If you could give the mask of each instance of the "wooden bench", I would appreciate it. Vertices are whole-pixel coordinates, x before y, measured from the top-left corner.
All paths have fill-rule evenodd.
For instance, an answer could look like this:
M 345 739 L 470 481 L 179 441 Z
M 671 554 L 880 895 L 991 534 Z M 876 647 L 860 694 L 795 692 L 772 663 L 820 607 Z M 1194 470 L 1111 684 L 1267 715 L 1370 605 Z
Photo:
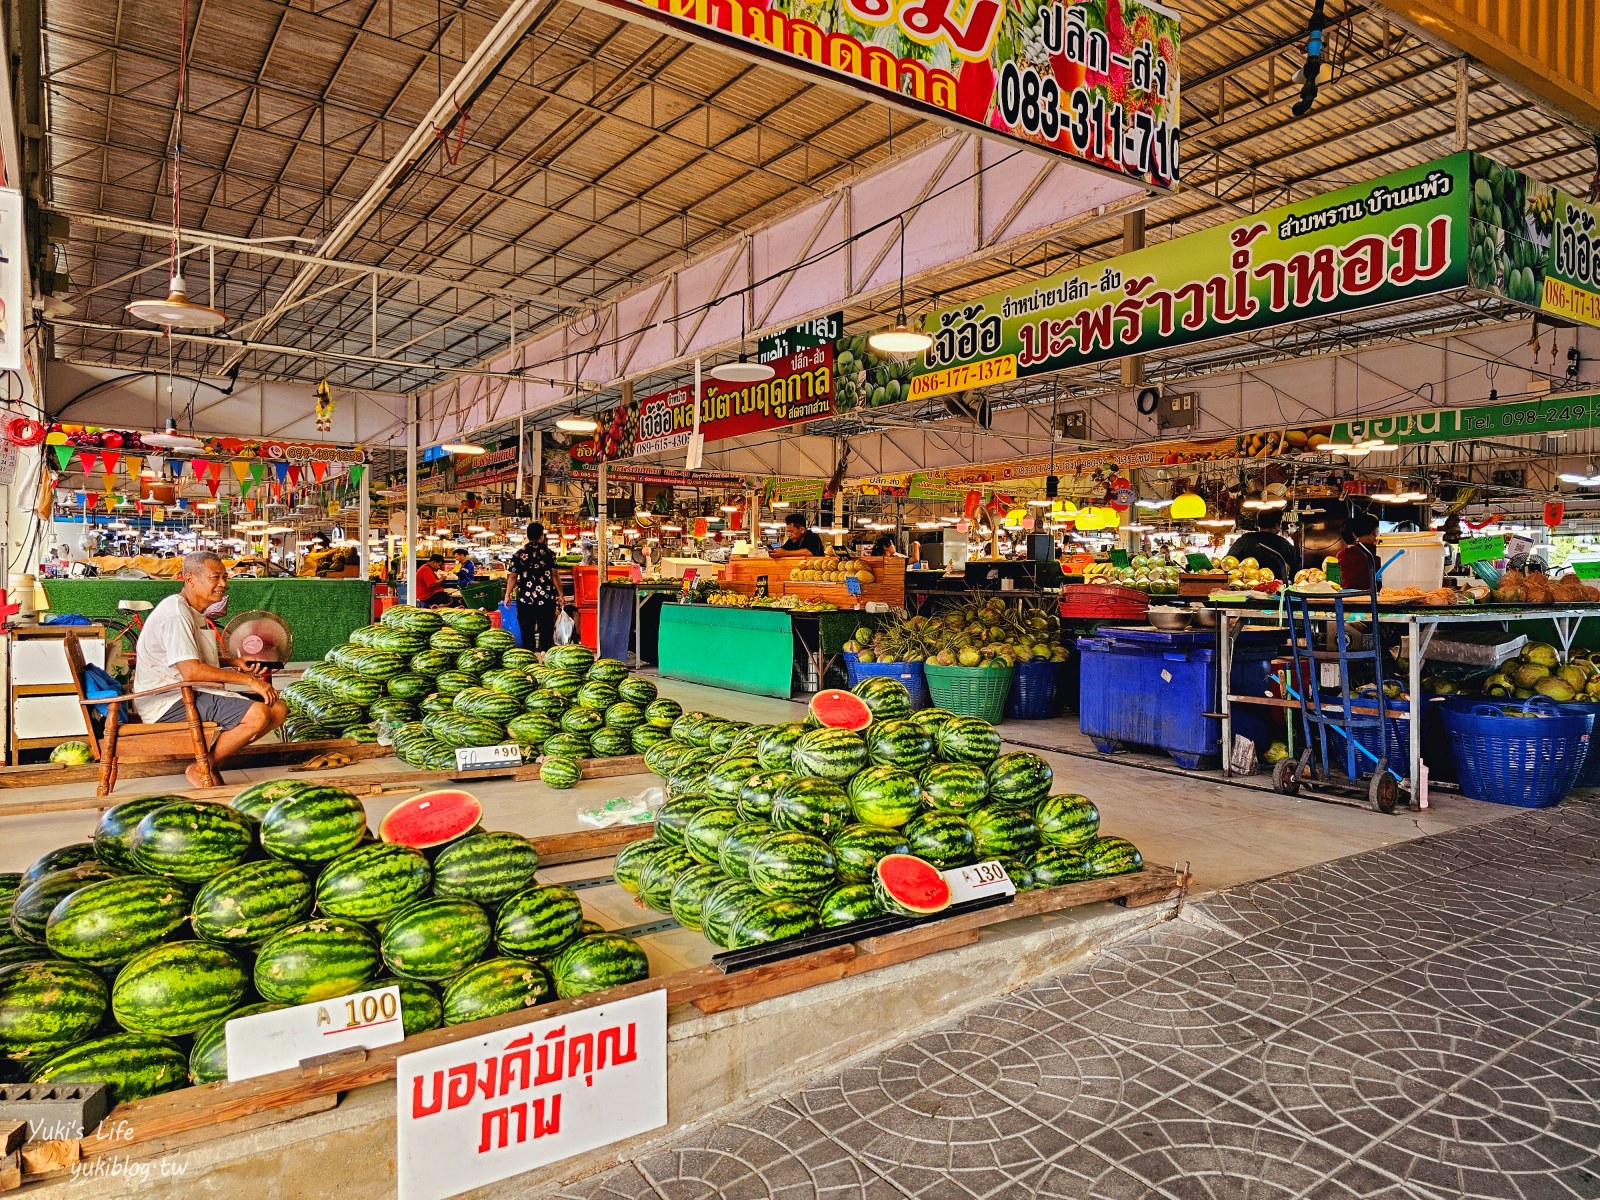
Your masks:
M 89 698 L 85 685 L 85 658 L 75 633 L 65 635 L 65 649 L 79 703 L 85 712 L 88 741 L 100 764 L 96 796 L 108 796 L 115 787 L 119 761 L 136 763 L 191 755 L 199 767 L 204 787 L 218 786 L 221 781 L 212 756 L 212 745 L 219 729 L 215 722 L 201 721 L 195 700 L 196 684 L 178 682 L 139 692 L 101 698 Z M 145 723 L 124 718 L 122 707 L 138 698 L 167 693 L 180 694 L 187 720 L 177 722 Z M 94 711 L 104 706 L 106 713 L 103 731 L 96 734 Z

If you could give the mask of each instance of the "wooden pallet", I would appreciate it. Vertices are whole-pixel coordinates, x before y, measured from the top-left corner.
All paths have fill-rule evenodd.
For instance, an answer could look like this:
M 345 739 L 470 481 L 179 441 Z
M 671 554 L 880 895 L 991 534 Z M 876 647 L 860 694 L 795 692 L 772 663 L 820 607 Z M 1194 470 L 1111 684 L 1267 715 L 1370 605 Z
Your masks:
M 27 1180 L 65 1173 L 76 1163 L 112 1154 L 141 1158 L 178 1146 L 224 1137 L 332 1107 L 341 1092 L 394 1079 L 399 1056 L 455 1041 L 480 1037 L 533 1020 L 548 1019 L 655 990 L 665 990 L 668 1006 L 688 1004 L 703 1012 L 723 1012 L 976 942 L 987 925 L 1109 901 L 1133 907 L 1183 899 L 1189 875 L 1148 865 L 1136 874 L 1022 893 L 1008 905 L 974 911 L 889 934 L 765 964 L 729 976 L 713 965 L 689 968 L 574 1000 L 561 1001 L 472 1023 L 428 1031 L 391 1046 L 341 1053 L 328 1061 L 246 1081 L 201 1085 L 116 1106 L 96 1133 L 76 1141 L 40 1143 L 31 1159 L 23 1153 Z M 609 856 L 622 844 L 651 834 L 648 826 L 533 838 L 546 863 L 580 861 Z
M 322 753 L 341 753 L 355 761 L 392 756 L 392 747 L 343 739 L 327 739 L 312 741 L 259 743 L 245 748 L 237 755 L 237 765 L 245 768 L 278 765 L 297 762 Z M 74 766 L 63 764 L 43 763 L 0 767 L 0 789 L 98 781 L 99 763 Z M 185 767 L 194 763 L 191 755 L 124 764 L 119 767 L 119 779 L 144 778 L 183 773 Z

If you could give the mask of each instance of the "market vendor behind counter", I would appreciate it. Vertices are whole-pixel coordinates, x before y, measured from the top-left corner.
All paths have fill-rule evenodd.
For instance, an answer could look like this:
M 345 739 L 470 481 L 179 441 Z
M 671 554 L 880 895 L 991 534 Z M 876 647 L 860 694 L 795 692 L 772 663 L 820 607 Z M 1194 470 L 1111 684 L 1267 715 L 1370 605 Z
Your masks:
M 820 536 L 810 527 L 807 518 L 801 514 L 791 514 L 785 518 L 785 531 L 788 537 L 781 545 L 771 550 L 772 558 L 800 557 L 824 557 L 824 548 Z

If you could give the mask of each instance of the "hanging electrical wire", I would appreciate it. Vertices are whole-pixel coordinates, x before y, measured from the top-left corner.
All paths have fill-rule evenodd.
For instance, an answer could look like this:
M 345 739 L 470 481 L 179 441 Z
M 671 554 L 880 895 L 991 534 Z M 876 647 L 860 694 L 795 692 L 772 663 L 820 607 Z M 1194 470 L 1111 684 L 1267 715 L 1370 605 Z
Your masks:
M 1306 61 L 1302 69 L 1303 78 L 1300 99 L 1292 106 L 1291 111 L 1296 118 L 1303 118 L 1309 113 L 1317 97 L 1322 64 L 1326 18 L 1323 0 L 1315 0 L 1308 26 L 1308 38 L 1306 48 Z

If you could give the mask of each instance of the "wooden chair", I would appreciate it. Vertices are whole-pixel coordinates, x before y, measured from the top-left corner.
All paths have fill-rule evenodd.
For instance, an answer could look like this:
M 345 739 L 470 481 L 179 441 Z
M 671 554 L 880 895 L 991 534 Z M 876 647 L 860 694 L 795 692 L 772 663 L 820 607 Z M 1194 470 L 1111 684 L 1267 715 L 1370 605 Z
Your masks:
M 74 686 L 84 711 L 89 744 L 100 762 L 96 796 L 107 796 L 114 790 L 120 761 L 147 762 L 191 755 L 200 769 L 204 786 L 218 786 L 221 781 L 212 756 L 212 744 L 218 731 L 217 723 L 201 721 L 194 697 L 197 685 L 179 682 L 139 692 L 90 699 L 85 686 L 85 660 L 76 633 L 67 633 L 64 642 Z M 167 693 L 180 693 L 187 719 L 180 722 L 145 723 L 123 719 L 122 706 L 140 697 Z M 94 710 L 104 706 L 106 713 L 103 732 L 97 734 Z

